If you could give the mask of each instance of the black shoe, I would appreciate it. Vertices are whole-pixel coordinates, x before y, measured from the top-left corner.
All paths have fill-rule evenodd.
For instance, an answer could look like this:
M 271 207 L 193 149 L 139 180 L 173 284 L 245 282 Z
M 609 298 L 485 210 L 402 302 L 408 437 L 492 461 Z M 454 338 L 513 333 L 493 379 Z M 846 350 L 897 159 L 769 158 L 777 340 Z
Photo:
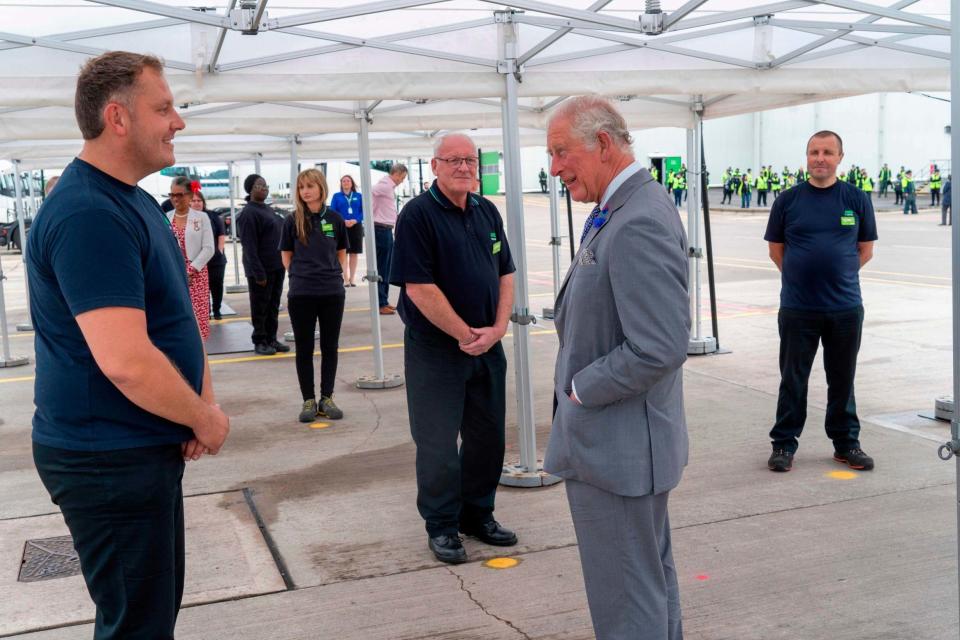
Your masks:
M 793 461 L 794 453 L 781 449 L 774 449 L 768 460 L 768 467 L 771 471 L 780 472 L 787 472 L 791 470 Z
M 428 546 L 438 560 L 451 564 L 459 564 L 467 561 L 467 556 L 459 536 L 440 535 L 428 538 Z
M 213 316 L 213 319 L 216 320 L 222 320 L 222 316 L 219 312 L 215 312 Z
M 276 351 L 272 346 L 265 344 L 256 344 L 255 347 L 255 352 L 257 355 L 268 356 L 275 355 Z
M 503 527 L 497 521 L 493 520 L 478 526 L 471 527 L 460 526 L 461 533 L 474 537 L 487 544 L 497 546 L 512 546 L 517 544 L 517 537 L 514 532 Z
M 276 352 L 281 353 L 286 353 L 291 351 L 290 347 L 275 340 L 269 344 Z
M 845 452 L 835 452 L 833 458 L 835 461 L 847 464 L 850 468 L 858 470 L 872 470 L 874 467 L 874 460 L 861 449 L 852 449 Z

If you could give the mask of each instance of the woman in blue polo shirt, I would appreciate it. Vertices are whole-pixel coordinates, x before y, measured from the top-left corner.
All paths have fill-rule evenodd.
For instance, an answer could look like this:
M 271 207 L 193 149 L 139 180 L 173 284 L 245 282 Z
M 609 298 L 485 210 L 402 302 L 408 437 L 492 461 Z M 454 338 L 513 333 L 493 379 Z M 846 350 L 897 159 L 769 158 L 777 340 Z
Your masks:
M 344 308 L 345 295 L 343 275 L 348 244 L 347 231 L 343 218 L 325 205 L 328 191 L 325 177 L 319 170 L 312 168 L 300 173 L 297 180 L 297 195 L 294 213 L 285 219 L 282 230 L 280 248 L 282 261 L 289 274 L 288 311 L 295 339 L 297 375 L 303 399 L 299 420 L 310 423 L 318 416 L 334 419 L 342 419 L 343 413 L 332 399 L 338 361 L 338 343 Z M 319 322 L 321 365 L 321 396 L 318 404 L 315 393 L 313 362 L 315 330 Z
M 347 248 L 348 260 L 347 267 L 344 271 L 344 277 L 345 287 L 356 287 L 354 280 L 357 272 L 358 256 L 362 253 L 364 236 L 362 194 L 357 191 L 355 182 L 350 175 L 344 175 L 340 181 L 341 190 L 334 194 L 331 201 L 330 208 L 340 214 L 345 222 L 349 243 Z

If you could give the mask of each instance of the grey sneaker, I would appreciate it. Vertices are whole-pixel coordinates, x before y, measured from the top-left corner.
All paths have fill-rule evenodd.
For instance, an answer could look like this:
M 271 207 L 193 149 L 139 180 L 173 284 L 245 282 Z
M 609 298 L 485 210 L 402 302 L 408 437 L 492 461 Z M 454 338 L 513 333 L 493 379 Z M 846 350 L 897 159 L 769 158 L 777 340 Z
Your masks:
M 333 420 L 337 420 L 343 418 L 343 412 L 334 402 L 331 396 L 322 396 L 320 402 L 318 414 Z
M 299 422 L 306 423 L 313 422 L 318 413 L 317 404 L 314 399 L 309 399 L 304 402 L 299 416 Z
M 863 450 L 858 448 L 843 452 L 835 451 L 833 458 L 835 461 L 846 464 L 852 469 L 861 470 L 873 470 L 875 465 L 873 458 L 867 455 Z

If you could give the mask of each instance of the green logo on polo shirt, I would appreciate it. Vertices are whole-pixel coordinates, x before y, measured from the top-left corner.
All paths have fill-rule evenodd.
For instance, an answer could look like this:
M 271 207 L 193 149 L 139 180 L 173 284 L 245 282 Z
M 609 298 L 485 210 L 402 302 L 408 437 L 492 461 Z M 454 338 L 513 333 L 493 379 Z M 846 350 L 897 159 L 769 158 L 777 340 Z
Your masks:
M 492 249 L 492 253 L 494 254 L 498 254 L 500 252 L 501 248 L 501 243 L 500 241 L 496 241 L 493 245 Z
M 326 236 L 330 237 L 334 237 L 334 228 L 332 223 L 323 222 L 321 226 L 322 231 Z
M 854 211 L 848 209 L 843 212 L 840 221 L 842 226 L 856 226 L 856 219 Z

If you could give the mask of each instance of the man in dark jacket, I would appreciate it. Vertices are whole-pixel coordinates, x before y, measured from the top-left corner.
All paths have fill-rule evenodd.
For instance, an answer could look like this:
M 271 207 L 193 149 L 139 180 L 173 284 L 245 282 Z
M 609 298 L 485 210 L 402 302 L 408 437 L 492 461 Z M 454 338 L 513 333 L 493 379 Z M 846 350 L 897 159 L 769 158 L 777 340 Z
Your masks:
M 243 250 L 243 265 L 248 284 L 253 330 L 251 338 L 257 355 L 273 355 L 278 352 L 289 352 L 290 347 L 277 341 L 278 315 L 285 274 L 279 251 L 282 220 L 265 202 L 270 191 L 264 178 L 256 174 L 251 174 L 244 180 L 244 189 L 249 195 L 248 202 L 237 216 L 238 234 Z
M 946 181 L 943 185 L 941 202 L 942 210 L 942 219 L 941 226 L 948 225 L 952 225 L 952 176 L 948 174 Z

